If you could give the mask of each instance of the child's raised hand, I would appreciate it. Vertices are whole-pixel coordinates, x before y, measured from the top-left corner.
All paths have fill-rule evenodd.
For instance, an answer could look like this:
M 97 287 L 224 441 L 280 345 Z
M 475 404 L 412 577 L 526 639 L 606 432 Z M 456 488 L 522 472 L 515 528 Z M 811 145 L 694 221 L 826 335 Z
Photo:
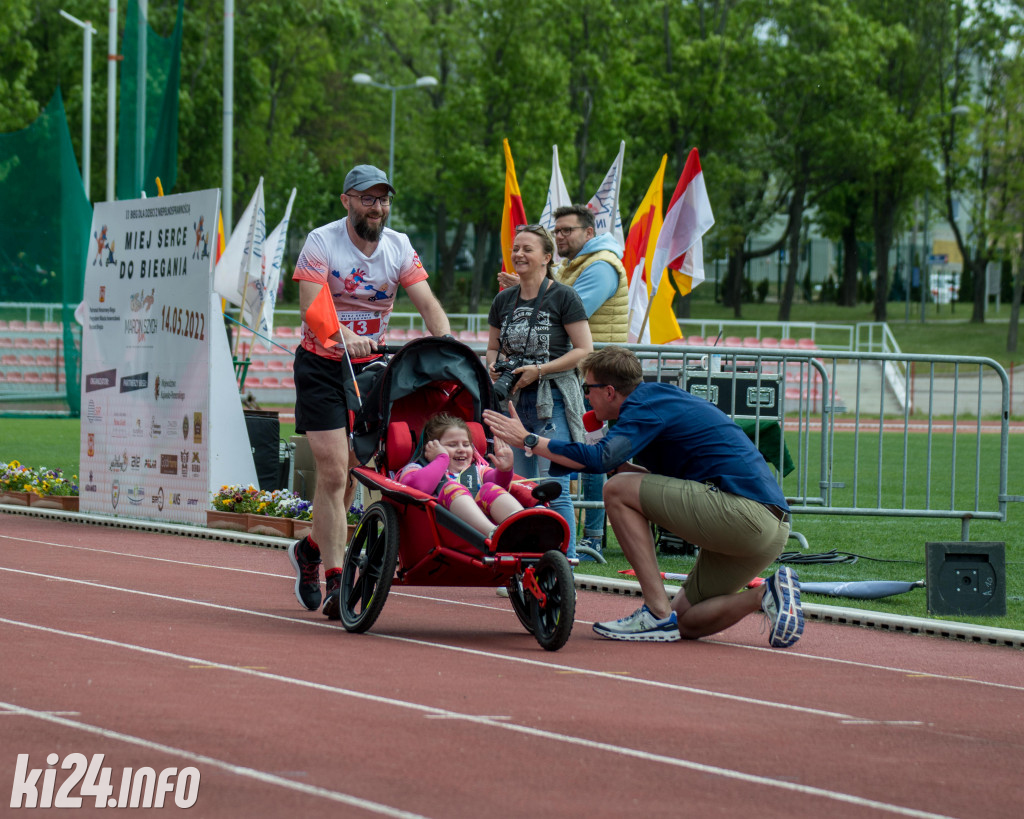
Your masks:
M 424 453 L 428 462 L 431 462 L 445 451 L 441 444 L 436 440 L 430 440 L 425 444 Z
M 488 457 L 494 467 L 500 471 L 512 471 L 514 462 L 514 455 L 513 451 L 509 445 L 499 438 L 495 436 L 493 446 L 493 454 L 489 455 Z

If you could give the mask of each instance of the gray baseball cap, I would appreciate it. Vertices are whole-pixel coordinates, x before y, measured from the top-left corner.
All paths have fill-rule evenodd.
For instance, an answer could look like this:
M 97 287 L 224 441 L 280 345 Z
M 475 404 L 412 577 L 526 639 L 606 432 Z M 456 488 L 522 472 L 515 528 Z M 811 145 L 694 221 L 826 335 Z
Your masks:
M 388 180 L 387 175 L 377 167 L 370 165 L 357 165 L 345 176 L 343 192 L 353 190 L 361 192 L 377 185 L 385 185 L 395 195 L 395 190 Z

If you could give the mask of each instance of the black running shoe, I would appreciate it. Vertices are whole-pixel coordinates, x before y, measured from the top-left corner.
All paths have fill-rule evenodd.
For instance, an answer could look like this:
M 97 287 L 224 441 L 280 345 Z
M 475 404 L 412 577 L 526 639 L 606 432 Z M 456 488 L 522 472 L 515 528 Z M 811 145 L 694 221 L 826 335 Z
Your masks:
M 321 595 L 319 575 L 319 570 L 321 563 L 319 553 L 314 551 L 308 544 L 308 538 L 304 538 L 290 545 L 288 551 L 289 558 L 296 572 L 295 594 L 298 601 L 305 609 L 312 611 L 318 609 L 321 603 Z M 310 558 L 310 554 L 316 554 L 315 560 Z
M 326 591 L 323 609 L 323 614 L 330 620 L 335 621 L 340 620 L 340 603 L 341 573 L 336 573 L 326 578 Z

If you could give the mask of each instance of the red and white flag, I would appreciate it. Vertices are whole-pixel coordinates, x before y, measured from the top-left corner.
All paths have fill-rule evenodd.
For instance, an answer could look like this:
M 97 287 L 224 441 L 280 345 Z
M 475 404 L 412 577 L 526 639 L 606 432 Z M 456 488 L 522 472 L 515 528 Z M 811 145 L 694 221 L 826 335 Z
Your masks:
M 706 188 L 697 150 L 692 148 L 669 205 L 657 242 L 650 269 L 652 277 L 650 298 L 653 302 L 665 268 L 678 270 L 682 275 L 677 278 L 681 294 L 685 295 L 704 280 L 704 271 L 701 236 L 714 225 L 714 219 Z

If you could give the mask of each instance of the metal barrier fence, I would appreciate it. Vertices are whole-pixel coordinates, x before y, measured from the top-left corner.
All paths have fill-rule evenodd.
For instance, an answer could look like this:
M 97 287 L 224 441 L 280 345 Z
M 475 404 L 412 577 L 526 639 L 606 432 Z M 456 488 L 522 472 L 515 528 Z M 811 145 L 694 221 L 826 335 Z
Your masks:
M 783 465 L 790 458 L 793 470 L 787 474 L 777 467 L 776 474 L 794 513 L 960 519 L 962 540 L 968 540 L 971 519 L 1006 521 L 1007 503 L 1024 501 L 1024 497 L 1008 493 L 1010 391 L 1007 374 L 997 362 L 989 358 L 802 349 L 772 350 L 725 347 L 632 346 L 650 377 L 670 381 L 711 400 L 738 421 L 753 421 L 748 432 L 770 462 Z M 913 379 L 894 378 L 894 373 L 912 372 Z M 770 442 L 762 440 L 777 429 Z

